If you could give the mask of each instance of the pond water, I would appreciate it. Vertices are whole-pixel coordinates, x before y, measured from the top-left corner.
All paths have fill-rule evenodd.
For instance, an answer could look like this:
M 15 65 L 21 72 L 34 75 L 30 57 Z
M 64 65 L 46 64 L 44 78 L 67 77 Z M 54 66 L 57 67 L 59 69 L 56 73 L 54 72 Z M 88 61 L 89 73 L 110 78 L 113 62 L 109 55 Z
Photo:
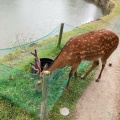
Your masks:
M 101 17 L 103 14 L 102 15 L 102 10 L 94 4 L 89 2 L 87 2 L 84 0 L 35 0 L 0 0 L 0 49 L 3 48 L 11 47 L 15 44 L 16 40 L 18 42 L 19 37 L 20 35 L 22 40 L 28 39 L 26 38 L 29 37 L 33 40 L 37 39 L 49 33 L 50 32 L 61 23 L 65 23 L 69 24 L 73 26 L 80 26 L 81 24 L 89 22 Z

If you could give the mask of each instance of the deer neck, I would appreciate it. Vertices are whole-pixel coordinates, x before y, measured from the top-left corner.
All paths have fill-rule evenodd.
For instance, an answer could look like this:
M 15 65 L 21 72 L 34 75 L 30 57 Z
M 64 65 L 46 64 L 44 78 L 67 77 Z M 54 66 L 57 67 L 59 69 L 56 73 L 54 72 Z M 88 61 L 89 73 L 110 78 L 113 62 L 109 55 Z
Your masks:
M 47 70 L 51 72 L 50 73 L 57 68 L 61 68 L 65 67 L 63 60 L 64 57 L 62 52 L 64 51 L 62 50 L 55 59 L 51 65 Z
M 52 64 L 47 70 L 51 72 L 50 73 L 57 68 L 62 68 L 63 66 L 62 65 L 62 61 L 57 59 L 55 60 L 54 61 Z

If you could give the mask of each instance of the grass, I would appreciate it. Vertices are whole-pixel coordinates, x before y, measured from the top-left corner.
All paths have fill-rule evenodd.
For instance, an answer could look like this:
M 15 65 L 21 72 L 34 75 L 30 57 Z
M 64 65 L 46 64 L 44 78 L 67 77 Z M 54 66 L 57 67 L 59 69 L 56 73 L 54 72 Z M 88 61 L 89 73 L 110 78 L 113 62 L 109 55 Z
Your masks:
M 5 64 L 10 65 L 8 66 L 0 65 L 0 85 L 5 87 L 0 87 L 0 92 L 1 90 L 2 94 L 9 96 L 13 101 L 13 98 L 18 101 L 16 103 L 22 106 L 26 106 L 22 103 L 29 104 L 36 106 L 35 104 L 40 100 L 37 96 L 31 96 L 30 98 L 30 95 L 33 95 L 35 87 L 34 88 L 35 81 L 33 82 L 30 80 L 29 75 L 30 74 L 23 72 L 26 71 L 30 72 L 31 67 L 30 67 L 29 63 L 33 61 L 33 56 L 28 53 L 36 46 L 36 45 L 40 47 L 35 47 L 41 52 L 38 52 L 39 56 L 43 56 L 54 57 L 57 55 L 60 50 L 55 47 L 56 39 L 58 39 L 56 35 L 56 37 L 47 39 L 48 40 L 43 41 L 40 43 L 35 44 L 35 46 L 30 46 L 28 50 L 28 48 L 25 49 L 26 52 L 25 53 L 18 50 L 7 55 L 1 59 L 1 62 Z M 60 88 L 59 88 L 64 81 L 68 77 L 69 71 L 69 70 L 65 72 L 63 76 L 62 74 L 58 79 L 51 83 L 52 85 L 51 93 L 49 94 L 52 94 L 54 96 L 56 90 L 59 92 L 57 89 L 62 89 Z M 66 35 L 64 35 L 64 40 L 63 38 L 62 45 L 67 41 L 65 41 L 65 37 L 70 37 L 69 34 L 72 36 L 74 34 L 78 34 L 78 30 L 77 27 L 74 32 L 70 31 L 70 33 L 66 31 Z M 54 105 L 57 99 L 57 95 L 55 96 L 56 98 L 52 100 L 50 101 L 49 104 Z M 12 113 L 11 119 L 14 119 L 15 115 L 13 114 Z M 79 30 L 82 33 L 86 32 L 84 29 L 83 30 Z M 34 108 L 29 108 L 29 106 L 25 108 L 32 109 Z M 35 112 L 36 110 L 36 109 L 32 111 Z M 18 110 L 17 112 L 19 113 L 20 111 Z M 7 119 L 7 117 L 3 118 L 6 119 Z M 20 70 L 16 70 L 18 69 L 22 69 Z M 19 56 L 16 55 L 19 54 Z M 25 70 L 23 71 L 21 71 L 21 70 Z M 22 55 L 22 59 L 21 57 Z M 51 41 L 53 42 L 50 42 Z M 48 44 L 50 45 L 47 45 Z M 53 54 L 50 54 L 51 53 Z M 9 67 L 10 66 L 12 67 Z M 65 84 L 64 85 L 65 87 Z M 27 96 L 24 96 L 25 95 Z M 18 102 L 19 101 L 21 102 Z
M 99 20 L 93 21 L 91 23 L 82 25 L 82 26 L 79 27 L 82 28 L 83 28 L 87 30 L 94 30 L 98 29 L 105 28 L 110 25 L 110 21 L 115 18 L 115 17 L 120 16 L 120 5 L 119 0 L 111 0 L 114 4 L 115 2 L 115 6 L 114 9 L 112 9 L 111 13 L 100 18 Z
M 0 97 L 0 120 L 36 120 L 36 118 L 32 113 L 31 115 L 28 111 L 14 103 L 2 97 Z
M 0 107 L 1 105 L 0 109 L 1 113 L 0 111 L 0 119 L 5 120 L 9 119 L 16 120 L 31 120 L 38 119 L 33 115 L 35 114 L 31 114 L 23 108 L 18 106 L 18 105 L 9 101 L 4 98 L 0 97 Z M 57 104 L 58 104 L 61 105 L 61 107 L 63 106 L 67 106 L 65 105 L 69 106 L 70 111 L 71 109 L 70 110 L 71 106 L 73 109 L 73 103 L 71 102 L 75 102 L 75 101 L 78 97 L 78 95 L 81 95 L 83 91 L 84 90 L 86 85 L 89 85 L 87 84 L 91 81 L 86 80 L 84 81 L 77 79 L 78 80 L 75 80 L 79 82 L 74 82 L 74 79 L 73 79 L 70 86 L 70 91 L 69 89 L 70 94 L 64 92 L 64 93 L 60 99 L 61 100 L 62 100 L 60 103 L 60 100 Z M 54 109 L 55 108 L 55 110 L 57 110 L 58 112 L 55 112 L 56 115 L 54 117 L 52 113 L 52 110 L 49 114 L 50 119 L 54 119 L 55 117 L 57 120 L 57 117 L 61 119 L 62 119 L 62 117 L 59 113 L 59 108 L 59 106 L 57 105 L 57 108 L 55 107 L 53 108 L 54 111 Z M 92 78 L 93 73 L 88 77 L 90 78 L 86 78 L 90 80 L 91 76 Z M 70 107 L 69 103 L 70 101 L 71 105 Z M 84 73 L 85 68 L 84 70 L 82 70 Z M 76 88 L 78 89 L 75 89 Z M 62 102 L 62 104 L 61 103 Z
M 94 70 L 85 80 L 81 80 L 79 77 L 76 79 L 73 78 L 70 83 L 70 87 L 68 92 L 64 92 L 57 103 L 50 112 L 48 116 L 48 119 L 53 120 L 71 120 L 73 116 L 76 103 L 78 99 L 82 94 L 86 88 L 90 83 L 92 79 L 95 72 Z M 60 113 L 60 108 L 62 108 L 63 107 L 67 107 L 69 109 L 70 113 L 68 116 L 62 116 Z M 86 69 L 87 69 L 91 66 L 88 66 L 83 69 L 82 70 L 78 75 L 79 76 L 80 76 L 85 73 Z
M 79 79 L 79 77 L 75 80 L 74 78 L 71 80 L 70 85 L 69 93 L 64 92 L 53 108 L 49 113 L 48 116 L 48 120 L 71 120 L 73 116 L 76 103 L 78 99 L 82 94 L 86 88 L 90 83 L 93 77 L 95 71 L 93 71 L 84 81 Z M 27 71 L 30 71 L 31 69 L 28 63 L 34 60 L 32 56 L 30 56 L 29 52 L 36 48 L 38 50 L 48 50 L 45 52 L 40 51 L 38 54 L 39 54 L 39 56 L 45 57 L 47 56 L 53 58 L 58 54 L 60 50 L 56 48 L 55 47 L 57 42 L 55 41 L 58 40 L 58 36 L 55 37 L 49 38 L 39 43 L 34 43 L 34 44 L 29 46 L 29 50 L 27 46 L 24 50 L 25 51 L 21 50 L 21 49 L 11 53 L 0 60 L 0 63 L 3 63 L 16 68 Z M 109 26 L 109 22 L 114 18 L 119 15 L 120 15 L 120 4 L 118 4 L 118 0 L 111 0 L 116 3 L 116 7 L 112 10 L 111 14 L 103 17 L 99 20 L 92 22 L 88 24 L 85 24 L 70 31 L 63 34 L 62 44 L 61 47 L 65 44 L 70 37 L 97 29 L 106 28 L 104 27 Z M 34 114 L 30 113 L 26 110 L 24 108 L 20 107 L 16 104 L 2 97 L 0 97 L 0 120 L 33 120 L 37 119 Z M 70 114 L 67 116 L 66 117 L 61 115 L 59 111 L 59 109 L 62 107 L 68 107 L 70 111 Z M 86 67 L 82 69 L 82 71 L 77 75 L 79 76 L 85 72 L 89 67 L 89 66 Z M 68 72 L 65 74 L 68 75 Z M 45 49 L 48 48 L 50 49 Z M 53 54 L 48 54 L 51 53 Z M 19 53 L 19 57 L 18 55 Z

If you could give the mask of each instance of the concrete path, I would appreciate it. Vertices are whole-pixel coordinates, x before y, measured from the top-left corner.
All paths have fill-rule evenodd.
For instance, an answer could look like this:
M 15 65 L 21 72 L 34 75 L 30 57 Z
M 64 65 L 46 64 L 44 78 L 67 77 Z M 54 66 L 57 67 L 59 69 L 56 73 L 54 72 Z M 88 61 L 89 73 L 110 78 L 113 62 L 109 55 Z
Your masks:
M 94 79 L 84 93 L 82 97 L 81 96 L 77 103 L 75 113 L 73 119 L 74 120 L 118 120 L 118 115 L 120 111 L 120 43 L 118 47 L 119 48 L 117 48 L 108 60 L 108 61 L 102 75 L 100 82 L 95 82 L 95 77 L 96 79 L 99 73 L 99 70 L 97 70 L 96 75 L 95 73 Z M 119 22 L 117 23 L 116 19 L 115 22 L 112 23 L 109 29 L 117 33 L 119 32 L 120 34 L 120 26 L 119 26 L 115 27 L 115 24 L 119 24 Z M 112 65 L 110 68 L 109 63 L 112 63 Z M 120 20 L 120 18 L 117 19 Z M 117 31 L 117 27 L 118 27 L 118 29 Z

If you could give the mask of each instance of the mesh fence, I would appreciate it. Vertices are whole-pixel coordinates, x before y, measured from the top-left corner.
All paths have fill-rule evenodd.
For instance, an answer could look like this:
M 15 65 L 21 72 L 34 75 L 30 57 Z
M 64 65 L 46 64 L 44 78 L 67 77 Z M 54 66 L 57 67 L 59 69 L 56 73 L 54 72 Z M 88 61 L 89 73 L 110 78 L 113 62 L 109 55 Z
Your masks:
M 40 113 L 40 108 L 42 100 L 42 95 L 41 91 L 37 92 L 36 91 L 36 84 L 39 78 L 39 76 L 33 72 L 30 63 L 34 61 L 33 57 L 30 53 L 32 50 L 33 52 L 36 48 L 38 52 L 38 56 L 43 57 L 50 58 L 54 59 L 60 51 L 57 47 L 56 48 L 59 37 L 60 26 L 56 27 L 51 33 L 42 38 L 38 40 L 11 48 L 1 49 L 0 52 L 0 57 L 1 55 L 0 62 L 0 95 L 14 102 L 32 112 L 36 113 L 36 114 Z M 47 113 L 49 112 L 61 95 L 63 91 L 64 86 L 65 87 L 68 80 L 68 75 L 70 71 L 70 67 L 67 67 L 63 69 L 56 69 L 52 74 L 49 80 L 48 92 L 47 107 Z M 64 25 L 64 32 L 62 40 L 61 47 L 62 48 L 69 38 L 75 35 L 82 33 L 89 32 L 89 30 L 82 29 L 78 28 L 65 24 Z M 85 61 L 79 67 L 78 71 L 79 71 L 84 67 L 89 64 L 89 63 Z M 74 28 L 74 32 L 70 30 Z
M 61 47 L 62 48 L 58 50 L 57 45 L 59 37 L 60 25 L 53 30 L 52 32 L 45 36 L 37 40 L 24 44 L 10 48 L 2 49 L 0 49 L 0 96 L 2 96 L 14 102 L 32 112 L 36 113 L 36 115 L 39 115 L 41 111 L 42 95 L 41 88 L 40 91 L 36 93 L 36 84 L 39 79 L 40 79 L 38 75 L 34 73 L 30 65 L 30 62 L 34 62 L 33 56 L 29 53 L 32 51 L 33 52 L 35 48 L 38 52 L 38 56 L 44 58 L 50 58 L 55 59 L 55 58 L 67 41 L 70 37 L 85 33 L 91 31 L 91 30 L 84 29 L 66 24 L 64 24 L 64 33 L 62 37 Z M 68 80 L 68 75 L 70 71 L 70 67 L 68 67 L 61 69 L 57 69 L 53 71 L 51 76 L 49 79 L 48 91 L 47 106 L 47 113 L 49 112 L 61 95 L 63 91 L 63 89 L 66 85 Z M 108 29 L 112 30 L 114 32 L 119 35 L 119 29 L 118 29 L 120 17 L 119 17 L 110 23 L 107 23 L 109 25 Z M 80 64 L 78 71 L 80 71 L 86 66 L 90 63 L 85 61 Z M 106 21 L 102 21 L 103 27 L 106 25 Z M 97 30 L 97 25 L 96 28 Z M 41 83 L 40 86 L 41 87 Z

